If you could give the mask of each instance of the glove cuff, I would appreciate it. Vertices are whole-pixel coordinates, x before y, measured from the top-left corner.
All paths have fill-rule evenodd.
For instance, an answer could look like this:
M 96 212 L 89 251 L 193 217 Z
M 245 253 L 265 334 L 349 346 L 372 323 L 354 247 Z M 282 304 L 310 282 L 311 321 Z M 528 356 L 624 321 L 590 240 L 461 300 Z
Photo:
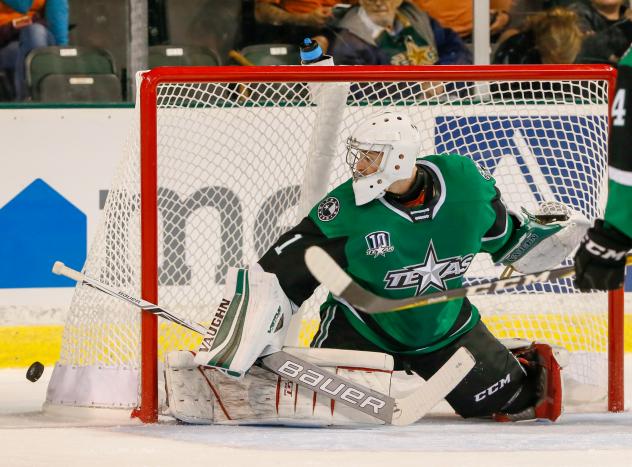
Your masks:
M 620 231 L 610 224 L 606 225 L 603 219 L 597 219 L 595 223 L 594 227 L 588 230 L 588 234 L 589 238 L 600 245 L 614 250 L 619 252 L 624 251 L 626 252 L 632 248 L 632 239 Z

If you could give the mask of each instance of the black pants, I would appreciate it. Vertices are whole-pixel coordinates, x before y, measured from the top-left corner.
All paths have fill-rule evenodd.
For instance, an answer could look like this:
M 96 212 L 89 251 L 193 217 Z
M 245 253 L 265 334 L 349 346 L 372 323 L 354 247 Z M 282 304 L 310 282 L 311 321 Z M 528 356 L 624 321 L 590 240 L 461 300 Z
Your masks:
M 536 400 L 536 382 L 534 377 L 529 376 L 510 351 L 494 337 L 483 323 L 479 322 L 473 329 L 445 347 L 434 352 L 420 355 L 393 354 L 396 370 L 413 371 L 425 379 L 429 378 L 461 347 L 467 348 L 476 360 L 475 366 L 445 399 L 458 414 L 464 417 L 485 417 L 499 412 L 517 413 L 534 404 Z M 342 311 L 337 309 L 332 319 L 330 311 L 327 328 L 318 330 L 312 342 L 313 347 L 368 351 L 387 353 L 358 334 L 347 320 Z

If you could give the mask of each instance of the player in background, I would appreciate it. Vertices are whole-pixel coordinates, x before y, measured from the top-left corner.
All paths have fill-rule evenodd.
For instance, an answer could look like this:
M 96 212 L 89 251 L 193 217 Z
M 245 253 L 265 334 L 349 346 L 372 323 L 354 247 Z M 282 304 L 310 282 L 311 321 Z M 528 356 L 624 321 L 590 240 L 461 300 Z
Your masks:
M 627 251 L 632 248 L 632 150 L 632 117 L 629 113 L 632 108 L 632 46 L 627 51 L 619 62 L 617 83 L 611 111 L 612 123 L 609 145 L 609 168 L 608 199 L 604 219 L 598 219 L 588 231 L 575 256 L 576 287 L 582 290 L 598 289 L 613 290 L 623 286 Z

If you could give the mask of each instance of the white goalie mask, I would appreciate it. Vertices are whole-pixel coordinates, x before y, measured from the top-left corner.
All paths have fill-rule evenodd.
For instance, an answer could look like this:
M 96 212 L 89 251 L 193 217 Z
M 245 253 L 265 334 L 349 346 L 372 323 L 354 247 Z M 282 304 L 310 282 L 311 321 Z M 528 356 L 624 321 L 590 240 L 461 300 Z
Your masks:
M 388 188 L 396 181 L 409 178 L 412 174 L 415 163 L 421 147 L 421 137 L 416 127 L 407 115 L 396 112 L 386 112 L 371 117 L 363 122 L 355 129 L 347 140 L 347 153 L 346 160 L 353 173 L 353 188 L 356 205 L 362 205 L 383 196 Z

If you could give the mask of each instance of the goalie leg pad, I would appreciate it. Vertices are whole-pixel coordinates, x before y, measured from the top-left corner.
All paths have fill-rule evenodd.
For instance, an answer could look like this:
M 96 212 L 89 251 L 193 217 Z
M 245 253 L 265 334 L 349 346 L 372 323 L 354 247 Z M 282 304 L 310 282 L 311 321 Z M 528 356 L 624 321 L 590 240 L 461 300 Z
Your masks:
M 292 313 L 292 305 L 280 286 L 277 277 L 273 274 L 263 271 L 259 265 L 253 265 L 250 269 L 240 268 L 232 268 L 228 271 L 223 297 L 218 308 L 212 318 L 208 330 L 201 343 L 195 359 L 196 364 L 216 367 L 222 369 L 230 376 L 241 377 L 254 363 L 258 357 L 281 350 L 285 339 Z
M 167 405 L 171 414 L 180 421 L 192 424 L 208 424 L 214 417 L 214 395 L 212 389 L 203 376 L 198 366 L 194 362 L 194 353 L 187 351 L 172 351 L 165 357 L 165 382 L 167 398 Z
M 338 404 L 290 381 L 285 380 L 265 369 L 253 366 L 242 379 L 231 378 L 214 368 L 197 366 L 192 352 L 176 351 L 167 355 L 165 367 L 165 377 L 169 410 L 171 415 L 185 423 L 206 424 L 271 424 L 295 426 L 360 425 L 382 424 L 383 422 L 351 408 Z M 393 363 L 391 356 L 379 353 L 326 349 L 305 349 L 285 348 L 284 350 L 336 373 L 340 376 L 389 395 Z M 337 364 L 329 363 L 338 360 L 343 363 Z

